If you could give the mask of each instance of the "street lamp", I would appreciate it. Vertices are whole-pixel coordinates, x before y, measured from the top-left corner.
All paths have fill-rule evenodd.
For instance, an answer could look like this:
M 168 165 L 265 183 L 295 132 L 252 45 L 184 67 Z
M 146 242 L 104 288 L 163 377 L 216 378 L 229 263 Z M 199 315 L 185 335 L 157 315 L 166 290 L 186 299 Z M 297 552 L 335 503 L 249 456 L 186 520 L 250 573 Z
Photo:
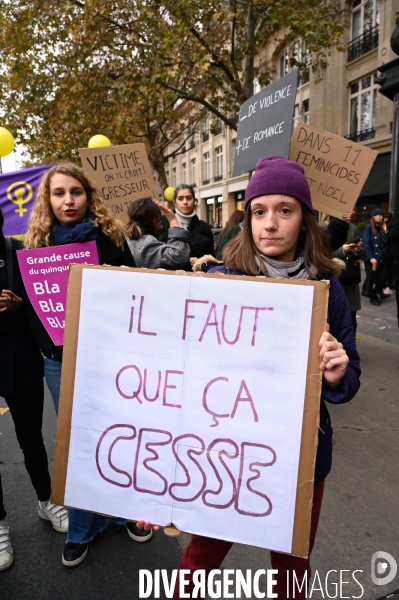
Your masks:
M 379 92 L 388 98 L 393 101 L 392 149 L 391 158 L 391 175 L 389 205 L 389 211 L 394 213 L 396 219 L 399 220 L 399 123 L 399 57 L 377 68 L 381 75 L 375 78 L 375 82 L 381 85 Z M 399 56 L 399 22 L 392 34 L 390 42 L 392 50 Z

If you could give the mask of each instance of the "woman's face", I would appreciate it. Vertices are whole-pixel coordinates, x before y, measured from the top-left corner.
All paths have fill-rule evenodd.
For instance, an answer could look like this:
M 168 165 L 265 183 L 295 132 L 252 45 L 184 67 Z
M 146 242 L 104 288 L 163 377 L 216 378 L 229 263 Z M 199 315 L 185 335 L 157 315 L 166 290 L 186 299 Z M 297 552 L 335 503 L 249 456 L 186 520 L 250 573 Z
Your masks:
M 50 204 L 54 215 L 61 224 L 66 225 L 74 225 L 80 222 L 84 219 L 87 209 L 88 202 L 87 195 L 82 184 L 78 180 L 71 176 L 59 173 L 55 173 L 50 180 Z
M 251 201 L 251 226 L 253 238 L 257 249 L 263 254 L 277 260 L 287 262 L 293 262 L 300 233 L 303 226 L 302 207 L 300 202 L 296 199 L 290 196 L 282 195 L 265 195 L 256 198 Z
M 176 196 L 175 203 L 177 210 L 181 213 L 185 215 L 190 215 L 194 210 L 195 204 L 195 200 L 191 192 L 188 188 L 179 190 Z

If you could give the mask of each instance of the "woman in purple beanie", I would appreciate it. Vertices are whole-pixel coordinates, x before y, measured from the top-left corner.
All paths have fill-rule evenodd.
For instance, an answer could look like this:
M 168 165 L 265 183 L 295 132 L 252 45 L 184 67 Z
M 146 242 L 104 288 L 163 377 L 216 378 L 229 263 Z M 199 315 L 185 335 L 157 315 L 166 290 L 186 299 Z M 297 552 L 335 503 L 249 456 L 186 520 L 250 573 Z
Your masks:
M 360 366 L 348 302 L 341 286 L 334 276 L 336 264 L 331 257 L 331 250 L 325 235 L 314 219 L 309 187 L 301 165 L 281 157 L 275 156 L 259 160 L 255 172 L 248 185 L 245 196 L 245 218 L 243 230 L 225 247 L 222 264 L 218 263 L 211 257 L 205 257 L 195 265 L 194 270 L 201 270 L 206 272 L 256 276 L 261 275 L 273 278 L 330 280 L 330 287 L 327 326 L 319 342 L 320 369 L 323 375 L 320 408 L 319 439 L 316 458 L 309 552 L 311 553 L 315 539 L 321 507 L 325 480 L 331 468 L 332 452 L 332 429 L 325 401 L 336 404 L 350 401 L 359 389 Z M 219 567 L 233 543 L 222 540 L 193 535 L 182 557 L 180 568 L 190 571 L 204 569 L 207 573 Z M 307 598 L 307 583 L 311 579 L 310 560 L 276 552 L 271 552 L 272 567 L 278 571 L 274 591 L 279 599 L 287 597 L 287 578 L 292 583 L 294 571 L 298 583 L 295 598 Z M 194 586 L 192 579 L 185 586 L 185 594 L 180 596 L 179 581 L 175 588 L 174 599 L 191 596 Z M 186 570 L 185 581 L 189 579 Z

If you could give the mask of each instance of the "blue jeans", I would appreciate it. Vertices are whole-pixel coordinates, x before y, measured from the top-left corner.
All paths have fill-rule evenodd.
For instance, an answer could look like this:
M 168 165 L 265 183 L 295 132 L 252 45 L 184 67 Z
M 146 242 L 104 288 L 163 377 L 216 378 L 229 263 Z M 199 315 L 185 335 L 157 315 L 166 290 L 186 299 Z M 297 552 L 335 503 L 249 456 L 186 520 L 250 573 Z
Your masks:
M 95 513 L 74 509 L 68 509 L 69 519 L 68 533 L 67 538 L 69 542 L 82 544 L 87 543 L 93 539 L 95 535 L 105 529 L 106 525 L 106 517 Z M 59 404 L 61 371 L 62 363 L 49 358 L 45 358 L 45 376 L 48 387 L 51 393 L 57 415 Z M 128 519 L 117 518 L 113 518 L 114 523 L 125 525 Z
M 68 509 L 69 518 L 69 522 L 67 538 L 67 542 L 82 544 L 90 542 L 95 536 L 98 533 L 105 529 L 106 525 L 107 517 L 99 514 L 73 509 Z M 113 518 L 113 522 L 117 524 L 125 525 L 128 520 L 121 518 Z
M 54 404 L 57 415 L 58 415 L 59 400 L 60 392 L 60 386 L 61 372 L 62 362 L 54 360 L 50 358 L 45 358 L 44 363 L 45 376 L 46 382 L 51 394 Z

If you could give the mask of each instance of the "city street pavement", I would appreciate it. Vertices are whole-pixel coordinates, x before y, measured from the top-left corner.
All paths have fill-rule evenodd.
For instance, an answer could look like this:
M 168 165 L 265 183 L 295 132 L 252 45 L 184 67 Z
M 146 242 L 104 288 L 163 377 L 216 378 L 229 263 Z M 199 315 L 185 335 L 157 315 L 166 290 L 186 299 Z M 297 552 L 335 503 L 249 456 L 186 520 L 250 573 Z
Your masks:
M 371 556 L 378 551 L 389 552 L 399 563 L 399 493 L 398 440 L 399 418 L 399 331 L 397 326 L 395 297 L 391 297 L 379 307 L 372 306 L 367 299 L 363 299 L 363 308 L 358 314 L 358 348 L 362 363 L 362 386 L 356 398 L 348 404 L 330 407 L 334 436 L 333 470 L 327 480 L 319 528 L 312 557 L 312 568 L 318 571 L 323 590 L 314 591 L 311 598 L 340 597 L 357 597 L 374 600 L 399 588 L 399 574 L 388 585 L 376 586 L 370 578 Z M 0 600 L 125 600 L 138 598 L 138 569 L 143 568 L 152 570 L 176 568 L 189 536 L 183 533 L 177 538 L 167 538 L 161 530 L 149 543 L 139 545 L 129 538 L 124 528 L 110 524 L 107 530 L 97 538 L 87 559 L 78 568 L 68 569 L 62 566 L 60 558 L 66 537 L 52 530 L 50 524 L 38 519 L 35 495 L 23 465 L 22 455 L 15 439 L 10 414 L 6 412 L 0 419 L 0 456 L 6 505 L 15 553 L 15 563 L 11 569 L 0 573 Z M 259 548 L 235 544 L 222 565 L 230 569 L 253 570 L 270 568 L 268 552 Z M 47 391 L 44 421 L 44 433 L 49 456 L 53 455 L 56 420 L 50 396 Z M 342 592 L 332 584 L 339 581 L 339 571 L 344 570 Z M 364 588 L 364 594 L 350 574 L 361 569 L 355 576 Z M 326 591 L 325 576 L 331 570 L 337 570 L 329 575 L 330 584 Z M 6 406 L 0 398 L 0 407 Z

